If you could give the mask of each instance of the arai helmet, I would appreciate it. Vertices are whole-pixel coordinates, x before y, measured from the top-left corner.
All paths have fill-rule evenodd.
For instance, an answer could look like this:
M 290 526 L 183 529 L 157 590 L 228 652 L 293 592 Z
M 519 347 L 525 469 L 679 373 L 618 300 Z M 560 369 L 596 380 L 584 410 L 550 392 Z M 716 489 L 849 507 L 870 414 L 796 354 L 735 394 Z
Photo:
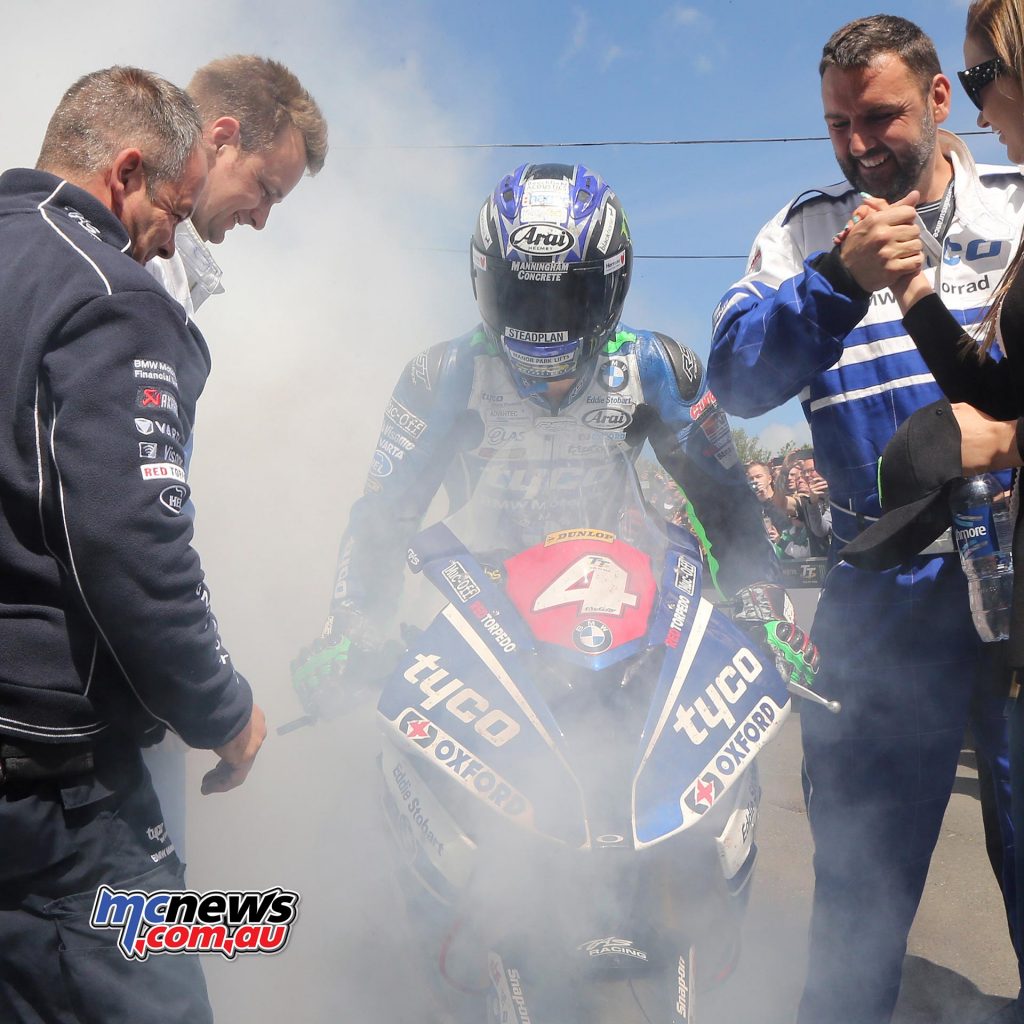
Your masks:
M 474 291 L 484 323 L 493 335 L 521 392 L 537 391 L 546 383 L 574 376 L 608 338 L 620 317 L 631 275 L 632 251 L 626 218 L 618 199 L 601 177 L 580 164 L 524 164 L 502 179 L 481 208 L 471 243 L 471 269 Z

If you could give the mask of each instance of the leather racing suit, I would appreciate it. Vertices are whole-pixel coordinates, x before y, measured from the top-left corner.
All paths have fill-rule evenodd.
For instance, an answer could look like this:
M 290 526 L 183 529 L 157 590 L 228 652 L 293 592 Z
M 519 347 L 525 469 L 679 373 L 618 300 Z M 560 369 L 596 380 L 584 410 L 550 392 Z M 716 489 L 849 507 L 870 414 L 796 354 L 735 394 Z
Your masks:
M 600 488 L 608 463 L 606 443 L 611 442 L 635 462 L 646 440 L 691 501 L 711 543 L 712 569 L 727 594 L 749 583 L 779 579 L 774 553 L 765 535 L 757 504 L 740 465 L 727 420 L 708 389 L 700 361 L 692 351 L 661 334 L 620 326 L 595 358 L 588 363 L 555 412 L 543 396 L 521 397 L 502 359 L 482 326 L 452 341 L 435 346 L 411 359 L 389 400 L 363 497 L 354 504 L 341 547 L 332 608 L 336 632 L 347 632 L 353 615 L 378 623 L 387 620 L 398 602 L 408 545 L 442 483 L 454 509 L 467 500 L 486 465 L 502 460 L 501 487 L 509 492 L 509 503 L 535 519 L 541 532 L 546 513 L 556 516 L 561 484 L 567 494 L 592 485 Z

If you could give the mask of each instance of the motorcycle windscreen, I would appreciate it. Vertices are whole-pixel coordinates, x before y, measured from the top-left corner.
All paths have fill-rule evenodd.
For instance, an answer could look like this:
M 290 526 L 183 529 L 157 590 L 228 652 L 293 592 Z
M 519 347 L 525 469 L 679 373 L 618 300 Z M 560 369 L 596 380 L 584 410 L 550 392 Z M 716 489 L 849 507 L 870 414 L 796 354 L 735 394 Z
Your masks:
M 417 639 L 414 646 L 405 652 L 384 688 L 377 707 L 384 730 L 400 749 L 424 758 L 483 803 L 516 824 L 578 847 L 588 840 L 581 789 L 558 748 L 557 728 L 546 708 L 534 708 L 496 656 L 450 606 Z
M 791 706 L 786 687 L 767 654 L 705 600 L 701 598 L 679 659 L 667 658 L 650 718 L 645 728 L 642 752 L 633 787 L 634 840 L 638 848 L 653 844 L 695 825 L 734 784 L 762 747 L 779 732 Z

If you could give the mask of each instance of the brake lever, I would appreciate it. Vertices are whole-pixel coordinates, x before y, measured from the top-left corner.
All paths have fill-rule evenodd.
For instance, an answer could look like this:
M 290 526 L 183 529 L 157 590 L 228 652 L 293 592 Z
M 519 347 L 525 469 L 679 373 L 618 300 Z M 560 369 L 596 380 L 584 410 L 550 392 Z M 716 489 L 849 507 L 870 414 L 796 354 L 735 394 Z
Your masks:
M 820 695 L 811 689 L 797 682 L 791 681 L 787 683 L 787 689 L 790 693 L 801 697 L 826 708 L 830 712 L 837 715 L 841 710 L 842 706 L 840 702 L 836 700 L 830 700 Z
M 276 734 L 280 736 L 286 735 L 301 728 L 315 725 L 319 720 L 317 716 L 306 714 L 277 727 Z

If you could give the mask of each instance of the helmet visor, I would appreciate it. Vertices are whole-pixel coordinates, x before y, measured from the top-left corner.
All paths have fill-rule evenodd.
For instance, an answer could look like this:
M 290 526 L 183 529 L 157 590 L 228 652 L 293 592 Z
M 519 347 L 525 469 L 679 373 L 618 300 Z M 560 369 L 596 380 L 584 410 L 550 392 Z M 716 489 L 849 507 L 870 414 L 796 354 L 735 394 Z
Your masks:
M 508 261 L 483 254 L 473 245 L 472 252 L 476 296 L 483 320 L 497 333 L 535 343 L 561 344 L 574 339 L 587 338 L 600 329 L 605 329 L 616 314 L 623 294 L 623 279 L 628 260 L 624 250 L 608 258 L 576 263 L 529 261 Z

